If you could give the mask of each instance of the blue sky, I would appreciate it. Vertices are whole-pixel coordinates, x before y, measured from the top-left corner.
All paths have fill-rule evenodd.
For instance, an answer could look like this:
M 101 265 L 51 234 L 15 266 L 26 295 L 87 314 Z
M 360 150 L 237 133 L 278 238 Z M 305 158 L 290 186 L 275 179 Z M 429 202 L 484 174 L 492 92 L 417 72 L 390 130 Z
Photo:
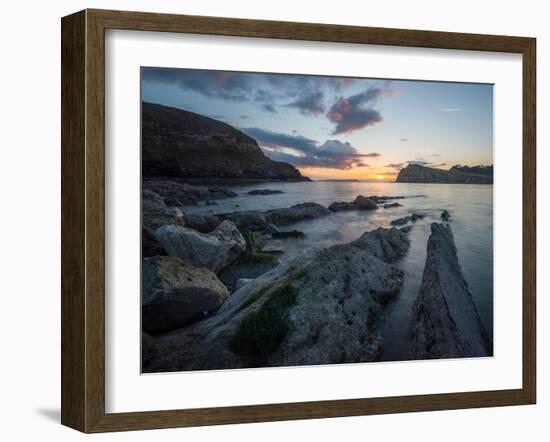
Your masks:
M 393 181 L 400 168 L 412 162 L 445 169 L 457 164 L 470 165 L 493 164 L 493 85 L 478 84 L 372 79 L 177 69 L 142 68 L 142 100 L 157 103 L 199 113 L 226 122 L 254 137 L 268 157 L 294 164 L 305 175 L 315 179 L 344 178 Z

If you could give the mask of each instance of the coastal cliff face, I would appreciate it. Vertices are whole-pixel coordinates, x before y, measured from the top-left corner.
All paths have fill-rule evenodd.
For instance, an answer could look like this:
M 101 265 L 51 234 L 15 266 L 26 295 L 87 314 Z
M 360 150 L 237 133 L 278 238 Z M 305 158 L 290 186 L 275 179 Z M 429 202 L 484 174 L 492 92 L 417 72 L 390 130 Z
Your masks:
M 477 167 L 471 168 L 464 166 L 455 166 L 449 170 L 436 169 L 414 164 L 410 164 L 399 172 L 396 182 L 405 183 L 436 183 L 459 184 L 493 184 L 492 166 L 484 168 Z
M 309 179 L 301 175 L 299 171 L 288 163 L 274 161 L 265 156 L 255 140 L 238 130 L 227 124 L 192 112 L 144 102 L 142 106 L 142 172 L 144 177 L 165 177 L 219 179 L 238 179 L 294 181 L 305 181 Z

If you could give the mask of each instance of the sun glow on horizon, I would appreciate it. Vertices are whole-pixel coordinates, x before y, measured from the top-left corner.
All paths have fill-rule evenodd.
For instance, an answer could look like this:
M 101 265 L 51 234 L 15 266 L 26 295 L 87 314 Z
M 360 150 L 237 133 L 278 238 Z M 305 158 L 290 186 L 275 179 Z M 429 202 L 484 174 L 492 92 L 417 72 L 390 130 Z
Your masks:
M 314 180 L 356 180 L 365 181 L 388 182 L 395 182 L 396 174 L 389 172 L 382 172 L 378 170 L 371 170 L 359 168 L 354 168 L 346 170 L 326 168 L 301 167 L 299 170 L 301 174 Z

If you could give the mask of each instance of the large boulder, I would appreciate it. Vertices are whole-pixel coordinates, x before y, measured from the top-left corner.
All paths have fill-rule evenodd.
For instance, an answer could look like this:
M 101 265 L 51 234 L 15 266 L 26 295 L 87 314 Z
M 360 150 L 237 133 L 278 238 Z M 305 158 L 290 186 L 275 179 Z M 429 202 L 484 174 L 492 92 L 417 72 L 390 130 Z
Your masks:
M 330 211 L 335 212 L 355 210 L 374 210 L 378 208 L 378 206 L 376 202 L 370 198 L 360 195 L 352 202 L 335 202 L 331 204 L 328 208 Z
M 155 332 L 168 330 L 184 326 L 190 322 L 199 315 L 218 309 L 227 298 L 229 294 L 228 290 L 219 280 L 216 275 L 207 269 L 194 267 L 175 257 L 163 256 L 158 256 L 143 259 L 142 276 L 142 332 Z
M 412 330 L 412 340 L 409 351 L 410 357 L 414 359 L 479 357 L 492 355 L 492 344 L 483 325 L 469 290 L 458 261 L 453 235 L 450 226 L 432 222 L 426 261 L 420 292 L 413 305 Z
M 295 205 L 289 208 L 284 208 L 269 210 L 266 214 L 268 221 L 278 225 L 282 225 L 304 220 L 309 219 L 313 219 L 325 216 L 330 215 L 331 211 L 319 204 L 310 202 Z
M 376 202 L 369 198 L 361 195 L 358 195 L 354 201 L 354 203 L 357 207 L 358 210 L 374 210 L 378 208 L 378 206 Z
M 307 365 L 374 361 L 378 359 L 381 348 L 382 306 L 385 301 L 399 292 L 403 282 L 403 272 L 395 266 L 382 260 L 365 248 L 349 243 L 320 250 L 312 249 L 256 279 L 248 282 L 232 295 L 214 316 L 156 341 L 157 354 L 146 370 L 150 372 L 189 370 L 221 369 L 245 367 Z M 385 238 L 382 231 L 374 235 L 372 242 Z
M 178 257 L 196 267 L 203 267 L 217 273 L 234 261 L 246 251 L 246 241 L 237 228 L 231 221 L 226 220 L 221 223 L 210 233 L 204 234 L 182 226 L 167 225 L 158 229 L 155 234 L 160 244 L 169 255 Z

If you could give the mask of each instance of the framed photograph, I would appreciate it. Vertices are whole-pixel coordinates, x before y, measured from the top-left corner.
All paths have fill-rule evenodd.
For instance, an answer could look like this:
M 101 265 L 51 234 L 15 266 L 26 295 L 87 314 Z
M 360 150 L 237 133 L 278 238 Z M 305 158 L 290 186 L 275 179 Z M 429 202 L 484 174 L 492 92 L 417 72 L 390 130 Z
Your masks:
M 530 404 L 536 401 L 535 290 L 536 275 L 535 38 L 94 10 L 87 10 L 62 18 L 62 423 L 84 432 L 98 432 Z

